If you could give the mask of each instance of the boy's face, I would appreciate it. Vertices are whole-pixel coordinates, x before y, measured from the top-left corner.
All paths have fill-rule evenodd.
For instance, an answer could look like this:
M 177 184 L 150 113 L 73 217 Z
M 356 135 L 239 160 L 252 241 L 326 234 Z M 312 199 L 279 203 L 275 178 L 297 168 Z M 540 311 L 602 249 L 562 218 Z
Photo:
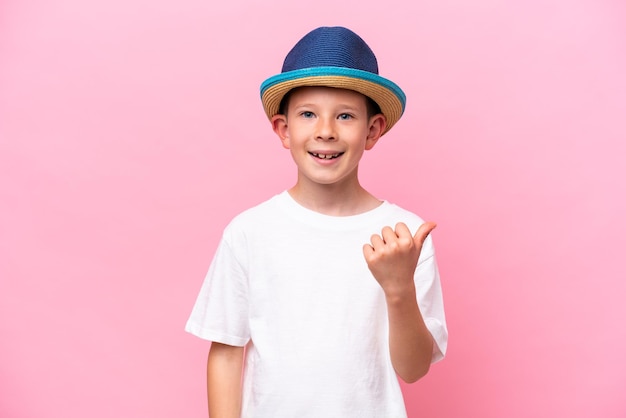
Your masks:
M 357 178 L 358 165 L 364 151 L 372 148 L 384 130 L 386 123 L 384 116 L 380 114 L 369 117 L 366 102 L 366 97 L 359 93 L 350 90 L 322 87 L 301 87 L 291 93 L 285 115 L 277 115 L 272 118 L 272 124 L 284 147 L 290 150 L 298 169 L 298 182 L 302 187 L 304 183 L 322 185 L 353 185 Z

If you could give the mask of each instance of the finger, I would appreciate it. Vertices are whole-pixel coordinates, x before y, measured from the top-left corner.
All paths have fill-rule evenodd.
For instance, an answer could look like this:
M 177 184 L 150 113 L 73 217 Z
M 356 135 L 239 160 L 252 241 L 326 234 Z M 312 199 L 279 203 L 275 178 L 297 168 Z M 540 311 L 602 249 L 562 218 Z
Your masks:
M 390 227 L 386 226 L 382 229 L 381 234 L 383 239 L 385 243 L 389 243 L 397 240 L 398 236 L 397 236 L 395 231 Z
M 364 244 L 363 247 L 363 254 L 367 262 L 368 261 L 369 261 L 372 256 L 374 252 L 374 248 L 370 245 L 368 244 Z
M 396 235 L 400 238 L 403 238 L 408 237 L 413 238 L 413 235 L 412 235 L 410 230 L 406 224 L 402 222 L 400 222 L 396 224 L 395 231 Z
M 371 236 L 370 241 L 374 251 L 378 248 L 384 247 L 385 243 L 382 237 L 376 234 L 375 234 Z
M 437 225 L 433 222 L 425 222 L 419 227 L 415 234 L 413 238 L 416 245 L 422 246 L 424 242 L 427 237 Z

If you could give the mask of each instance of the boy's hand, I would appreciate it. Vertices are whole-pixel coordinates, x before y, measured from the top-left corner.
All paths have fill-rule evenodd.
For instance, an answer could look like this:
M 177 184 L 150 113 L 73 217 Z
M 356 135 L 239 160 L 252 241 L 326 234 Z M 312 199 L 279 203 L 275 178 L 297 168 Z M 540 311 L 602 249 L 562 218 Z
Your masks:
M 399 223 L 395 226 L 395 230 L 388 226 L 384 227 L 380 235 L 374 234 L 371 238 L 371 243 L 363 245 L 363 254 L 370 270 L 383 289 L 386 296 L 401 296 L 413 287 L 413 277 L 424 241 L 428 235 L 437 225 L 432 222 L 426 222 L 420 226 L 413 237 L 410 231 L 404 223 Z

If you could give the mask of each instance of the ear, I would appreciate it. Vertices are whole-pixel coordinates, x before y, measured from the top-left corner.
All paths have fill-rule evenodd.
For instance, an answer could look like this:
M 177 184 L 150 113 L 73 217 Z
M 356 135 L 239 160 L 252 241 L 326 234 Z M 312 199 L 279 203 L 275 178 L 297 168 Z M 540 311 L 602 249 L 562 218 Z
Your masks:
M 278 114 L 271 118 L 271 122 L 272 128 L 281 141 L 284 148 L 288 149 L 290 148 L 289 143 L 289 135 L 287 127 L 287 119 L 286 115 Z
M 385 116 L 382 114 L 376 114 L 370 118 L 369 122 L 369 126 L 368 135 L 366 139 L 366 143 L 365 150 L 371 150 L 377 142 L 382 135 L 386 127 L 387 123 Z

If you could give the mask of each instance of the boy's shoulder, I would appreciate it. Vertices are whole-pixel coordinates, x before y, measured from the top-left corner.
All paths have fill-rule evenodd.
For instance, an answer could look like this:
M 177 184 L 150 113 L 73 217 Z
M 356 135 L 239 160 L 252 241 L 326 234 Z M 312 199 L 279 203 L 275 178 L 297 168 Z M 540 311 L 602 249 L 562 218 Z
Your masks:
M 231 223 L 249 222 L 247 221 L 262 219 L 269 216 L 271 217 L 275 216 L 276 212 L 280 207 L 280 201 L 284 192 L 274 195 L 273 196 L 242 211 L 233 217 Z
M 281 205 L 280 201 L 284 199 L 284 192 L 275 195 L 240 212 L 234 216 L 226 226 L 224 230 L 225 234 L 233 233 L 237 231 L 244 231 L 254 229 L 260 225 L 265 225 L 278 217 L 281 210 Z

